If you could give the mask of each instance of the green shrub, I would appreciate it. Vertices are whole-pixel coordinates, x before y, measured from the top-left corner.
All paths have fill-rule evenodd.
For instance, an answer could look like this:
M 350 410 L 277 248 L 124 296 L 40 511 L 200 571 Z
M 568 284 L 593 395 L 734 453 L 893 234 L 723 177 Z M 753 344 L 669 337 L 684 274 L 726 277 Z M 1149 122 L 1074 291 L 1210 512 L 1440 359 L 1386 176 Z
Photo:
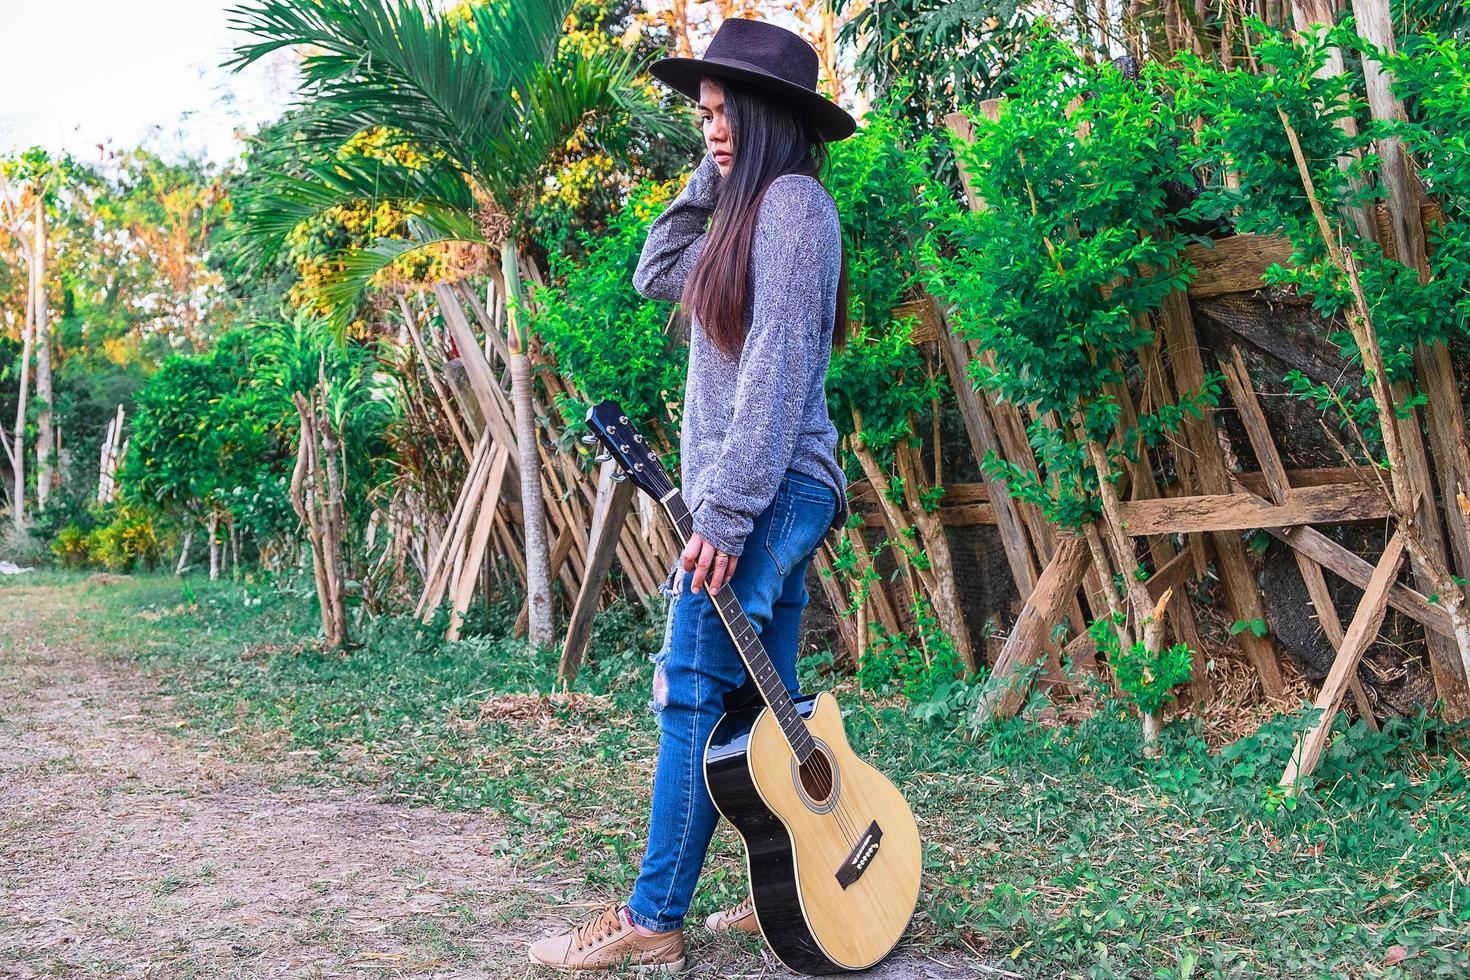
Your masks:
M 589 251 L 581 264 L 555 253 L 551 258 L 551 285 L 532 288 L 532 300 L 542 305 L 533 327 L 555 357 L 558 369 L 572 378 L 582 396 L 592 403 L 615 397 L 631 417 L 645 423 L 655 420 L 677 432 L 684 376 L 684 355 L 664 332 L 673 304 L 648 301 L 631 284 L 648 226 L 674 196 L 676 181 L 663 184 L 644 183 L 634 190 L 627 204 L 610 217 L 598 241 L 585 231 L 578 233 Z M 559 404 L 570 435 L 581 430 L 587 405 Z
M 161 561 L 162 546 L 152 513 L 125 506 L 119 508 L 112 521 L 95 529 L 90 536 L 89 561 L 109 571 L 125 572 L 140 568 L 151 569 Z
M 51 552 L 62 566 L 68 568 L 82 568 L 88 563 L 93 543 L 92 534 L 75 524 L 68 524 L 59 531 L 50 545 Z

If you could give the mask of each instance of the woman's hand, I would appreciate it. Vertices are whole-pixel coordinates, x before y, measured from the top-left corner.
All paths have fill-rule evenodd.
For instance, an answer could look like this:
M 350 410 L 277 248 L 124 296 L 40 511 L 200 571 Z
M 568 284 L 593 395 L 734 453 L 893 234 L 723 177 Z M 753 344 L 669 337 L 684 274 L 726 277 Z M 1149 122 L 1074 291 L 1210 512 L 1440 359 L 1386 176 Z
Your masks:
M 719 551 L 697 533 L 692 533 L 682 555 L 682 567 L 687 572 L 692 572 L 691 591 L 696 593 L 700 591 L 702 585 L 708 585 L 709 593 L 715 593 L 734 576 L 739 557 L 727 555 Z

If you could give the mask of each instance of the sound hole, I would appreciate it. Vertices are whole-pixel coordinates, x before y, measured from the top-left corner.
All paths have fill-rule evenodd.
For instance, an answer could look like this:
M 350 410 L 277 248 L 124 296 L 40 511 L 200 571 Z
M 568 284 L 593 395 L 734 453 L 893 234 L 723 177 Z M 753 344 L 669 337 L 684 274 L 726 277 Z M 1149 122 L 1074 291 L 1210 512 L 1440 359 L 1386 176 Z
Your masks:
M 820 806 L 829 799 L 833 791 L 834 782 L 831 760 L 821 748 L 813 752 L 806 762 L 799 765 L 799 775 L 803 788 L 813 803 Z

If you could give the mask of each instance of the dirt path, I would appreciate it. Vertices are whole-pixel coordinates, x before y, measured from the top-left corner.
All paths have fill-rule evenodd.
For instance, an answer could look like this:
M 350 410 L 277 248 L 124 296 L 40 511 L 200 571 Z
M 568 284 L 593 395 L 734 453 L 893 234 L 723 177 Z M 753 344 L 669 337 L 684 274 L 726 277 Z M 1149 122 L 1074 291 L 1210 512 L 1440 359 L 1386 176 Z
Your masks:
M 84 601 L 82 586 L 50 587 L 7 586 L 0 597 L 0 687 L 0 977 L 244 978 L 305 977 L 539 977 L 523 960 L 526 940 L 548 933 L 580 910 L 545 907 L 555 886 L 526 877 L 497 853 L 497 823 L 492 816 L 447 813 L 382 803 L 367 792 L 302 786 L 291 766 L 226 761 L 180 732 L 171 704 L 127 661 L 52 636 L 72 634 L 42 624 Z M 778 963 L 691 930 L 694 977 L 790 976 Z M 906 952 L 866 976 L 911 980 L 995 975 L 998 971 Z

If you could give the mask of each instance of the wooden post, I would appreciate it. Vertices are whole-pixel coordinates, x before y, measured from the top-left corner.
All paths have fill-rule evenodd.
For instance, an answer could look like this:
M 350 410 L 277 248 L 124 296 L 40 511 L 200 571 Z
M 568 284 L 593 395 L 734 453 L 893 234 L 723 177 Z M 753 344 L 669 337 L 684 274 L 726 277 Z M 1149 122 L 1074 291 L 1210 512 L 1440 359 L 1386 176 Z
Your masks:
M 442 383 L 434 366 L 430 361 L 417 322 L 417 316 L 410 307 L 404 294 L 400 291 L 396 295 L 407 330 L 443 413 L 468 462 L 472 457 L 473 451 L 449 396 Z
M 1251 382 L 1238 346 L 1232 346 L 1230 360 L 1222 359 L 1227 384 L 1262 470 L 1271 500 L 1279 506 L 1285 502 L 1290 486 L 1284 465 Z M 1345 635 L 1321 567 L 1300 551 L 1291 550 L 1324 634 L 1335 651 L 1341 651 Z M 1379 727 L 1371 704 L 1355 672 L 1347 680 L 1361 717 L 1373 728 Z
M 1390 540 L 1374 571 L 1332 666 L 1315 702 L 1315 707 L 1321 709 L 1321 716 L 1301 736 L 1278 785 L 1293 797 L 1300 790 L 1301 782 L 1313 769 L 1325 744 L 1340 697 L 1364 652 L 1376 637 L 1388 604 L 1388 594 L 1404 555 L 1404 544 L 1401 534 L 1396 532 Z
M 1089 562 L 1089 551 L 1083 537 L 1061 538 L 1057 550 L 1039 578 L 998 657 L 975 715 L 976 722 L 981 724 L 1014 715 L 1024 703 L 1027 687 L 1022 681 L 1025 671 L 1038 662 L 1046 650 L 1052 628 L 1080 583 Z
M 1199 389 L 1204 384 L 1204 370 L 1187 298 L 1183 291 L 1175 291 L 1166 297 L 1158 314 L 1176 384 L 1181 393 Z M 1238 533 L 1224 531 L 1211 533 L 1218 561 L 1220 575 L 1233 616 L 1238 621 L 1265 620 L 1263 603 Z M 1201 418 L 1185 417 L 1182 431 L 1186 444 L 1193 453 L 1198 489 L 1205 494 L 1225 493 L 1228 489 L 1229 477 L 1220 447 L 1212 409 L 1203 408 Z M 1285 691 L 1274 647 L 1270 641 L 1246 630 L 1238 635 L 1248 657 L 1261 679 L 1263 691 L 1269 699 L 1279 700 Z
M 590 539 L 588 545 L 589 557 L 573 609 L 558 668 L 558 682 L 566 688 L 574 681 L 590 638 L 592 622 L 599 605 L 601 592 L 629 511 L 635 487 L 631 481 L 612 479 L 617 471 L 616 462 L 608 461 L 602 465 Z
M 478 511 L 473 508 L 473 500 L 467 514 L 476 514 L 472 537 L 457 581 L 453 583 L 450 617 L 445 639 L 452 642 L 459 639 L 464 615 L 471 601 L 493 525 L 510 454 L 506 447 L 500 446 L 496 450 L 484 488 L 479 494 Z

